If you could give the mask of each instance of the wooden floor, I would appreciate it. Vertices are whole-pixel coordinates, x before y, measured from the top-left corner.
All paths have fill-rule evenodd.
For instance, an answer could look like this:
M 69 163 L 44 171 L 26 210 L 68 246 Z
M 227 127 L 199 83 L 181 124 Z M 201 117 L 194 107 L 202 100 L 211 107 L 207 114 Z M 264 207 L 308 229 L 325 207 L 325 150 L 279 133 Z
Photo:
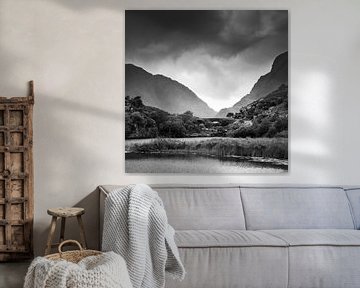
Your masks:
M 30 262 L 17 262 L 15 263 L 0 263 L 0 287 L 13 288 L 22 288 L 23 286 L 24 278 L 26 274 L 28 266 L 30 265 Z

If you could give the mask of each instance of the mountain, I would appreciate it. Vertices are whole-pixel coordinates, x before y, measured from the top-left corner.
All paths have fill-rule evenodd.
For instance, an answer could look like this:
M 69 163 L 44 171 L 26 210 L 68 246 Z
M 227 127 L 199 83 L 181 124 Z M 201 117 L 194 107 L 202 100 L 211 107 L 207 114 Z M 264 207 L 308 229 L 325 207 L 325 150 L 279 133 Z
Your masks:
M 238 137 L 242 138 L 249 137 L 288 137 L 288 87 L 283 84 L 277 89 L 266 96 L 251 103 L 241 108 L 231 117 L 237 120 L 227 127 L 227 137 Z
M 237 112 L 241 108 L 255 101 L 264 97 L 276 89 L 283 84 L 288 85 L 288 52 L 284 52 L 276 57 L 274 61 L 270 72 L 260 77 L 256 83 L 253 87 L 250 93 L 241 98 L 233 107 L 227 108 L 222 109 L 218 112 L 217 117 L 226 117 L 227 114 Z
M 233 118 L 238 119 L 244 120 L 248 120 L 252 121 L 256 118 L 260 118 L 262 121 L 268 117 L 272 120 L 276 120 L 276 118 L 283 118 L 288 116 L 288 86 L 283 84 L 277 89 L 266 96 L 251 103 L 241 108 L 238 112 L 234 114 Z
M 130 97 L 140 96 L 145 105 L 159 108 L 170 113 L 183 113 L 189 110 L 193 112 L 195 116 L 202 117 L 214 117 L 217 112 L 212 109 L 192 91 L 184 85 L 172 79 L 159 74 L 155 75 L 152 74 L 139 67 L 132 64 L 125 64 L 125 88 L 126 96 L 132 96 Z

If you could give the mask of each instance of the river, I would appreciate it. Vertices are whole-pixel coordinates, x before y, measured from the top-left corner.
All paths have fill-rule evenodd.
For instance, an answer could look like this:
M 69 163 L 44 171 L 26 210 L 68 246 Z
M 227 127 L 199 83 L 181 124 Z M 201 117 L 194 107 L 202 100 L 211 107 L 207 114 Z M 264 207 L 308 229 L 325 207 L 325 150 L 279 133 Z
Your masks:
M 220 158 L 188 154 L 183 155 L 175 154 L 168 154 L 158 153 L 154 154 L 132 153 L 125 153 L 125 167 L 126 173 L 180 173 L 203 174 L 214 174 L 218 173 L 237 174 L 242 173 L 251 174 L 266 173 L 270 174 L 287 172 L 287 165 L 277 165 L 273 163 L 267 163 L 241 159 L 237 158 L 233 158 L 219 159 Z

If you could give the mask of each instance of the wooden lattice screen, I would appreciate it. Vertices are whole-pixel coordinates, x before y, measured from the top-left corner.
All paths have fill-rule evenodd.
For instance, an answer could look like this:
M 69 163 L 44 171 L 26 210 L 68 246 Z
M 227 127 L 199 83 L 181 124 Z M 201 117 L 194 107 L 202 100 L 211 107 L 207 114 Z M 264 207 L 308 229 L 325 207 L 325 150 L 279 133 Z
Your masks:
M 33 82 L 31 80 L 30 85 L 30 95 L 26 97 L 0 97 L 0 261 L 7 261 L 28 258 L 33 256 L 32 237 L 33 215 L 33 161 L 32 156 L 33 134 L 32 117 L 34 98 Z

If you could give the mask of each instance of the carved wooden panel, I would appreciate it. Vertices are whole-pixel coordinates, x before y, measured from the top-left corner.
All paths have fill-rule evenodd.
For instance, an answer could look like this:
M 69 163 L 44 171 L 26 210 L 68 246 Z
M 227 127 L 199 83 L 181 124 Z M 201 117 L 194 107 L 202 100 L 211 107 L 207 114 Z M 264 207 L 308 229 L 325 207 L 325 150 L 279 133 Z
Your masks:
M 33 170 L 32 147 L 33 142 L 32 137 L 33 132 L 32 117 L 34 98 L 32 81 L 30 84 L 30 96 L 26 97 L 14 97 L 12 98 L 0 97 L 0 261 L 5 261 L 21 259 L 32 257 L 33 253 L 32 233 L 33 219 Z

